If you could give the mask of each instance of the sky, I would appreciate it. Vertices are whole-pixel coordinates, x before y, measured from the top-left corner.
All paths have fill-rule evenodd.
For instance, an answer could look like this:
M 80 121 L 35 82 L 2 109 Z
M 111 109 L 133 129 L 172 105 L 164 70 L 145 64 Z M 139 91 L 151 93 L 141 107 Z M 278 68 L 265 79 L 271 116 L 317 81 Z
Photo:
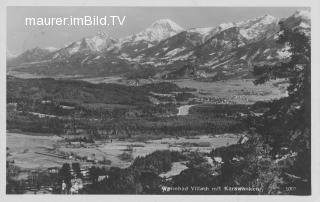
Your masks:
M 148 27 L 155 21 L 159 19 L 170 19 L 185 29 L 197 27 L 213 27 L 222 23 L 243 21 L 261 16 L 267 14 L 282 18 L 289 16 L 299 9 L 306 9 L 295 7 L 203 7 L 32 7 L 7 7 L 7 50 L 12 54 L 18 54 L 30 48 L 39 47 L 43 48 L 50 47 L 61 48 L 70 43 L 87 36 L 93 35 L 100 31 L 102 31 L 114 38 L 118 38 L 137 33 Z M 86 15 L 91 16 L 111 16 L 113 15 L 122 17 L 126 16 L 123 26 L 114 26 L 110 27 L 102 26 L 25 26 L 25 19 L 27 17 L 77 17 L 82 17 Z

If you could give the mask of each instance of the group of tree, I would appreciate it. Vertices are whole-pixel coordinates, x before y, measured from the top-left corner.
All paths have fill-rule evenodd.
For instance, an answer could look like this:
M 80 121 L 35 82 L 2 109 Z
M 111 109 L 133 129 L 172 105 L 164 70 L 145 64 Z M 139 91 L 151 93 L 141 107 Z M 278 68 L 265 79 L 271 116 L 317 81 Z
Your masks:
M 231 146 L 223 150 L 218 151 L 223 153 L 223 165 L 221 169 L 223 178 L 222 182 L 232 186 L 252 186 L 261 188 L 263 194 L 292 194 L 307 195 L 311 193 L 311 60 L 310 37 L 300 30 L 287 27 L 284 23 L 280 23 L 280 30 L 277 42 L 287 49 L 289 53 L 288 58 L 275 64 L 268 64 L 261 66 L 255 66 L 253 73 L 256 77 L 255 84 L 262 84 L 271 80 L 283 79 L 288 83 L 287 91 L 289 96 L 263 103 L 258 104 L 267 109 L 261 117 L 252 116 L 248 118 L 248 125 L 251 135 L 251 140 L 243 145 Z M 243 157 L 244 161 L 236 162 L 232 158 L 239 156 Z M 294 187 L 292 191 L 287 191 L 286 187 Z

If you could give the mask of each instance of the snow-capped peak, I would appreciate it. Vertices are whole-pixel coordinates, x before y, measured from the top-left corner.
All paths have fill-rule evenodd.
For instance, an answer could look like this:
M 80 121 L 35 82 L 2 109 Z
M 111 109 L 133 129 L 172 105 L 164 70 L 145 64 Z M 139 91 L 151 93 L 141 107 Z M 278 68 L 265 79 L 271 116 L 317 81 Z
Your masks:
M 85 38 L 83 39 L 82 44 L 83 45 L 91 50 L 96 51 L 100 51 L 107 46 L 108 42 L 108 35 L 100 32 L 98 34 L 91 37 Z
M 230 28 L 235 26 L 235 23 L 229 22 L 231 23 L 223 23 L 218 26 L 220 32 L 221 31 L 222 31 Z
M 192 32 L 194 32 L 202 35 L 206 35 L 207 34 L 215 29 L 214 27 L 203 27 L 199 28 L 193 28 L 187 31 Z
M 79 51 L 85 50 L 89 50 L 98 52 L 113 45 L 114 44 L 114 40 L 113 39 L 109 37 L 109 35 L 101 31 L 96 34 L 92 36 L 82 38 L 81 40 L 74 42 L 66 47 L 67 52 L 71 55 Z
M 7 49 L 6 51 L 6 55 L 7 59 L 9 59 L 17 57 L 19 54 L 16 54 Z
M 47 47 L 43 49 L 50 51 L 48 52 L 53 52 L 58 50 L 58 48 L 54 47 Z
M 144 40 L 150 42 L 158 42 L 162 40 L 172 36 L 182 31 L 184 31 L 184 29 L 171 20 L 169 19 L 161 19 L 154 22 L 147 28 L 143 31 L 131 36 L 125 38 L 125 40 L 132 39 L 130 40 L 139 41 Z
M 267 14 L 256 18 L 245 21 L 241 21 L 235 24 L 239 27 L 248 27 L 256 25 L 266 25 L 271 24 L 278 21 L 279 19 L 273 16 Z
M 109 37 L 108 34 L 102 31 L 98 31 L 96 34 L 95 36 L 94 34 L 94 36 L 102 38 L 108 38 Z
M 275 17 L 271 15 L 268 14 L 263 16 L 260 18 L 260 23 L 265 24 L 271 24 L 279 20 L 278 19 L 278 18 Z
M 244 21 L 240 22 L 236 24 L 240 29 L 240 34 L 248 40 L 252 40 L 258 38 L 260 37 L 258 36 L 264 35 L 267 30 L 268 30 L 270 26 L 275 25 L 278 23 L 279 19 L 273 16 L 269 15 L 265 15 L 256 18 L 252 20 Z
M 157 29 L 161 28 L 162 29 L 166 29 L 170 31 L 180 32 L 184 30 L 184 29 L 174 22 L 172 20 L 168 19 L 160 19 L 156 21 L 151 24 L 152 25 L 147 28 L 148 29 Z
M 212 36 L 218 32 L 219 30 L 219 28 L 215 27 L 202 27 L 200 28 L 193 28 L 188 30 L 189 33 L 196 33 L 200 35 L 201 39 L 203 42 L 208 38 L 211 36 Z
M 308 10 L 297 10 L 293 15 L 294 17 L 299 18 L 308 19 L 308 21 L 311 17 L 310 11 Z
M 45 53 L 51 52 L 45 48 L 40 48 L 38 45 L 37 47 L 30 49 L 29 49 L 23 53 L 33 54 L 34 55 L 41 54 L 45 52 L 47 52 Z
M 300 31 L 309 36 L 311 33 L 310 26 L 311 28 L 311 19 L 310 10 L 297 10 L 294 14 L 285 20 L 286 25 L 291 28 L 296 29 L 296 27 Z

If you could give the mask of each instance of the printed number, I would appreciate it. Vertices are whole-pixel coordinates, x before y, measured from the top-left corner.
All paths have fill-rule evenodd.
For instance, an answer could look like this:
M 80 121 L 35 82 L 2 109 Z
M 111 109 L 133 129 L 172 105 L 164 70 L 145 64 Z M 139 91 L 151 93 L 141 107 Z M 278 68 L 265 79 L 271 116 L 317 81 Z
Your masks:
M 286 187 L 286 191 L 295 191 L 296 189 L 296 187 Z

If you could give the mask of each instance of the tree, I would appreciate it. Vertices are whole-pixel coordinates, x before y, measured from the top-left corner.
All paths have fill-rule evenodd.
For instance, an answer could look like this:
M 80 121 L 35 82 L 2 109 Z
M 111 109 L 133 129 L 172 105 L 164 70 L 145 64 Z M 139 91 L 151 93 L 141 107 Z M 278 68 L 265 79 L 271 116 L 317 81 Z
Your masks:
M 311 60 L 310 37 L 304 32 L 298 28 L 293 29 L 288 27 L 283 23 L 280 23 L 280 34 L 277 42 L 287 48 L 290 55 L 287 59 L 274 65 L 255 66 L 253 73 L 257 78 L 254 84 L 261 84 L 271 80 L 282 78 L 288 80 L 289 84 L 287 88 L 288 93 L 288 97 L 283 98 L 269 103 L 269 109 L 256 126 L 258 132 L 263 135 L 266 142 L 272 146 L 272 153 L 274 156 L 280 152 L 281 147 L 285 146 L 298 154 L 297 159 L 291 171 L 300 177 L 307 179 L 310 186 L 311 172 L 311 150 L 310 146 L 311 134 Z
M 62 167 L 59 171 L 59 181 L 60 185 L 63 181 L 66 183 L 68 190 L 71 186 L 71 176 L 70 169 L 71 171 L 69 163 L 64 163 Z
M 271 129 L 265 130 L 260 130 L 268 137 L 271 142 L 276 139 L 283 143 L 287 141 L 291 142 L 290 146 L 294 147 L 296 149 L 303 147 L 309 147 L 311 138 L 302 134 L 310 133 L 310 118 L 311 103 L 310 99 L 311 93 L 311 65 L 310 58 L 311 54 L 310 45 L 310 38 L 298 29 L 291 29 L 280 23 L 281 33 L 278 40 L 279 43 L 287 47 L 289 52 L 291 53 L 290 58 L 275 65 L 256 66 L 253 73 L 258 77 L 255 83 L 258 84 L 264 83 L 267 81 L 282 78 L 288 79 L 289 83 L 287 90 L 289 96 L 270 103 L 270 109 L 266 114 L 265 112 L 264 120 Z M 271 126 L 275 124 L 276 128 Z M 299 134 L 296 133 L 300 130 Z
M 94 166 L 93 166 L 89 168 L 89 177 L 93 184 L 96 183 L 97 183 L 98 178 L 99 174 L 98 168 Z
M 80 165 L 79 163 L 72 163 L 72 168 L 77 178 L 82 178 L 83 176 L 81 172 Z

